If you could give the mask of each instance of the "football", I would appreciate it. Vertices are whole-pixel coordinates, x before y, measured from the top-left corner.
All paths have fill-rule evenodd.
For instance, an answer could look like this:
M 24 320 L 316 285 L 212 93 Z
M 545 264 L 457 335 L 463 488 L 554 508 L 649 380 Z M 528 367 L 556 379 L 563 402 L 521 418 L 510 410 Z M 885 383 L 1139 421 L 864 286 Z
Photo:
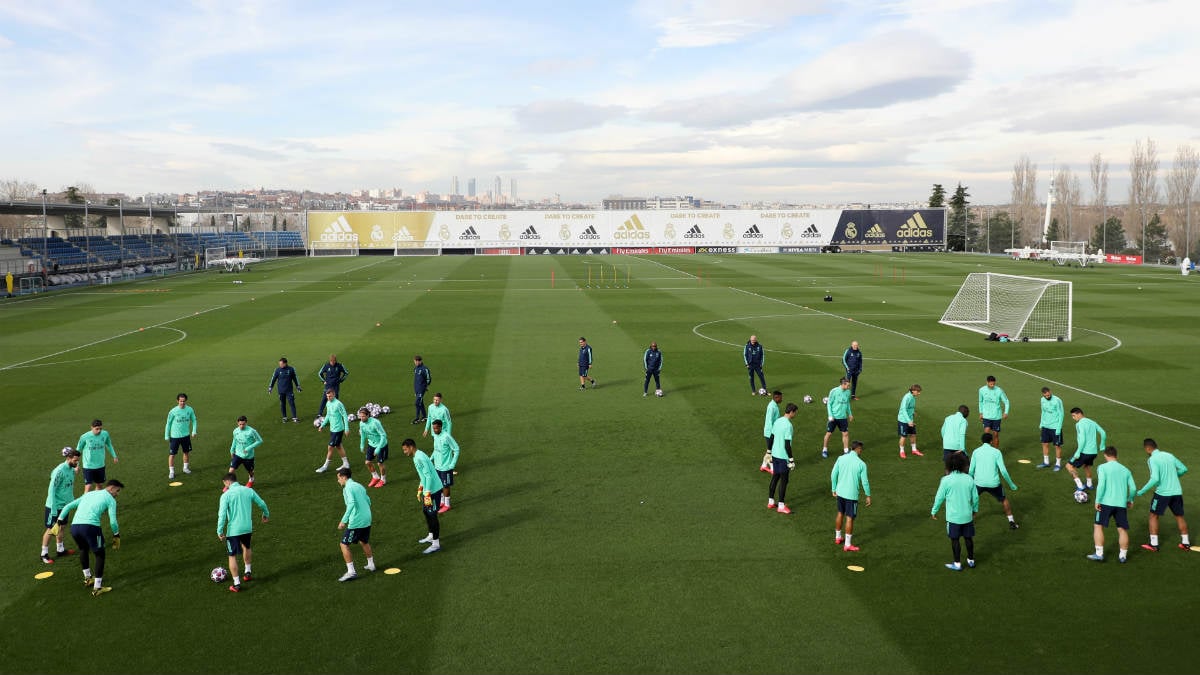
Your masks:
M 656 389 L 655 394 L 656 397 L 662 397 L 663 395 L 663 390 L 661 389 Z
M 319 416 L 313 420 L 313 427 L 320 428 L 324 422 L 324 417 Z
M 828 397 L 823 397 L 822 399 L 822 403 L 824 404 L 828 404 L 829 400 Z
M 1073 495 L 1075 502 L 1082 504 L 1088 502 L 1089 496 L 1087 492 L 1083 490 L 1076 490 Z
M 61 452 L 64 457 L 68 456 L 73 450 L 70 446 L 68 446 L 63 448 Z
M 221 567 L 217 567 L 212 570 L 210 574 L 211 580 L 215 583 L 222 583 L 228 578 L 228 574 L 225 568 Z
M 758 391 L 758 395 L 764 396 L 767 394 L 767 390 L 764 388 L 760 388 Z
M 803 402 L 807 404 L 811 404 L 814 400 L 812 396 L 810 395 L 805 395 L 803 398 Z

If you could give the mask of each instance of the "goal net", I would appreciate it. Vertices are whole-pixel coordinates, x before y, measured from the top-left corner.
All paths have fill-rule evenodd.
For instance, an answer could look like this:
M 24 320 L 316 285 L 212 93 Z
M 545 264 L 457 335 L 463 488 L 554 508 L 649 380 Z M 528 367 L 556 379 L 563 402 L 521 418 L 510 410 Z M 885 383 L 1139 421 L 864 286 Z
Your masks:
M 1048 341 L 1068 341 L 1072 339 L 1072 282 L 995 273 L 970 273 L 938 323 L 986 334 L 1007 334 L 1011 340 Z
M 359 248 L 357 239 L 350 241 L 314 241 L 310 243 L 309 251 L 309 255 L 314 257 L 321 256 L 337 256 L 350 257 L 359 255 Z
M 1067 265 L 1073 263 L 1077 264 L 1082 267 L 1087 265 L 1088 261 L 1088 256 L 1086 250 L 1087 242 L 1079 241 L 1052 241 L 1050 244 L 1050 257 L 1056 265 Z
M 206 269 L 223 264 L 222 261 L 228 257 L 226 247 L 221 247 L 205 248 L 204 256 L 205 268 Z

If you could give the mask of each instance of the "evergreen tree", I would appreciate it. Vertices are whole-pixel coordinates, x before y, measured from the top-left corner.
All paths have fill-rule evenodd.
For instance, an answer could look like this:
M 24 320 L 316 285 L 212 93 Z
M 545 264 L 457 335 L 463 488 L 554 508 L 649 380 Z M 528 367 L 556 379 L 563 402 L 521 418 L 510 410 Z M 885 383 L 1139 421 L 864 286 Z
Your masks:
M 1061 229 L 1057 217 L 1053 217 L 1043 239 L 1047 248 L 1050 242 L 1062 240 Z
M 941 208 L 945 206 L 945 190 L 941 184 L 933 184 L 933 189 L 927 205 L 931 208 Z
M 1144 250 L 1144 262 L 1159 261 L 1171 254 L 1171 250 L 1166 229 L 1161 221 L 1159 213 L 1155 213 L 1146 226 L 1143 241 L 1143 237 L 1138 237 L 1137 243 L 1139 248 Z
M 1121 220 L 1116 217 L 1110 217 L 1102 224 L 1096 224 L 1090 243 L 1090 249 L 1097 252 L 1102 250 L 1106 253 L 1123 251 L 1126 247 L 1125 234 Z
M 985 229 L 985 236 L 988 242 L 988 250 L 994 253 L 1003 251 L 1011 247 L 1019 247 L 1023 245 L 1020 235 L 1020 231 L 1007 211 L 1000 211 L 991 217 Z
M 954 251 L 964 251 L 966 247 L 966 240 L 968 216 L 969 194 L 964 186 L 960 182 L 949 202 L 950 209 L 948 214 L 947 231 L 947 249 Z

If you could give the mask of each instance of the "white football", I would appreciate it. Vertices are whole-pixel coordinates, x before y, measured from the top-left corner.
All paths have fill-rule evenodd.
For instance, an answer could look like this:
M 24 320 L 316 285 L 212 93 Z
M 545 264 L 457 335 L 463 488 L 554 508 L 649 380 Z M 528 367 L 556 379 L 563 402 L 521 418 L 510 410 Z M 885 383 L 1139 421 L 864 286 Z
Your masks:
M 63 448 L 61 452 L 62 456 L 66 457 L 68 455 L 72 452 L 72 448 L 69 446 Z
M 759 395 L 765 395 L 767 394 L 767 390 L 765 388 L 761 388 L 757 391 Z
M 211 580 L 215 583 L 222 583 L 228 578 L 228 574 L 225 568 L 221 567 L 217 567 L 212 570 L 210 574 Z
M 1076 490 L 1073 495 L 1075 502 L 1082 504 L 1088 502 L 1089 496 L 1087 492 L 1083 490 Z
M 384 414 L 390 414 L 391 410 L 390 406 L 385 405 L 381 407 L 381 413 Z
M 319 428 L 323 425 L 324 421 L 324 417 L 319 416 L 313 420 L 313 427 Z
M 803 398 L 803 402 L 807 404 L 811 404 L 814 400 L 812 396 L 810 395 L 805 395 Z
M 664 395 L 662 389 L 656 389 L 655 394 L 656 397 L 661 397 Z
M 822 399 L 822 403 L 824 404 L 828 404 L 829 400 L 829 398 L 827 397 L 823 397 Z

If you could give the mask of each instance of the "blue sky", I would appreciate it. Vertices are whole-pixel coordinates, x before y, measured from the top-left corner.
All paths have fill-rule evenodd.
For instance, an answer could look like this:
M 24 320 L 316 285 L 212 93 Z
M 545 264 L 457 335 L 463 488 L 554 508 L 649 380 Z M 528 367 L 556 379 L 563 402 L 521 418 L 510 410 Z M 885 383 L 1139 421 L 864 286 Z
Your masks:
M 1200 143 L 1200 46 L 1195 38 L 1200 12 L 1186 1 L 1009 2 L 928 0 L 886 2 L 793 0 L 466 3 L 205 1 L 164 3 L 0 0 L 1 178 L 26 180 L 54 190 L 75 183 L 132 194 L 265 187 L 330 191 L 393 187 L 446 193 L 457 174 L 463 191 L 472 176 L 485 191 L 496 175 L 516 179 L 520 198 L 561 195 L 564 200 L 594 202 L 610 194 L 698 196 L 721 201 L 876 202 L 925 199 L 932 183 L 967 184 L 976 203 L 1007 202 L 1013 164 L 1025 153 L 1039 166 L 1039 192 L 1044 192 L 1052 165 L 1072 168 L 1090 198 L 1089 161 L 1098 152 L 1111 163 L 1111 201 L 1124 201 L 1128 159 L 1134 140 L 1152 138 L 1166 170 L 1177 146 Z

